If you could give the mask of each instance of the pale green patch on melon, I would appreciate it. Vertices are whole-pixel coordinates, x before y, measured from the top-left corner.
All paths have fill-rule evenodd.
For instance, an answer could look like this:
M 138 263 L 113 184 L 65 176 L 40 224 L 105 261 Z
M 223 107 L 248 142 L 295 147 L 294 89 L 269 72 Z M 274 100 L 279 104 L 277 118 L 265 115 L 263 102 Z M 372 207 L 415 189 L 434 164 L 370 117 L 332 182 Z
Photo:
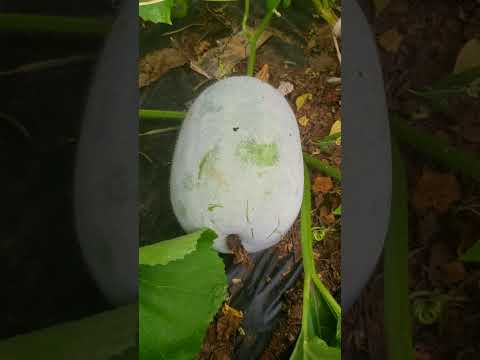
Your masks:
M 193 190 L 195 186 L 195 182 L 193 176 L 191 175 L 189 175 L 184 178 L 182 183 L 184 188 L 184 189 L 189 191 Z
M 215 163 L 217 159 L 218 147 L 214 147 L 214 148 L 208 151 L 202 158 L 199 164 L 198 179 L 200 180 L 202 176 L 213 173 L 214 167 L 214 163 Z
M 208 212 L 209 211 L 211 212 L 217 208 L 223 208 L 223 206 L 219 204 L 209 204 L 208 208 Z
M 246 141 L 242 141 L 237 147 L 236 155 L 244 162 L 253 163 L 258 166 L 262 167 L 266 167 L 273 166 L 278 163 L 279 156 L 278 153 L 278 148 L 276 143 L 272 143 L 262 144 L 257 143 L 253 140 Z

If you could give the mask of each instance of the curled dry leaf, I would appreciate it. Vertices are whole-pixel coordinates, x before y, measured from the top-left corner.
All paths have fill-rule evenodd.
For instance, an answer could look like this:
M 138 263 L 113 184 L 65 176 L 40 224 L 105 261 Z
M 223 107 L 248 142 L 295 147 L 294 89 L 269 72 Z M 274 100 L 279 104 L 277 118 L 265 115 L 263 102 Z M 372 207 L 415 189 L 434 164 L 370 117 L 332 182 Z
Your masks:
M 294 91 L 294 86 L 292 83 L 284 81 L 281 81 L 277 90 L 285 96 L 289 94 Z
M 429 209 L 433 209 L 441 213 L 443 213 L 449 210 L 451 206 L 461 198 L 461 192 L 459 184 L 455 176 L 451 174 L 443 174 L 432 171 L 425 168 L 421 176 L 416 185 L 413 198 L 413 204 L 416 210 L 422 211 Z
M 235 66 L 248 56 L 248 41 L 244 33 L 240 31 L 233 36 L 222 39 L 218 41 L 218 46 L 210 49 L 204 53 L 198 61 L 191 61 L 190 65 L 193 70 L 205 76 L 210 79 L 220 79 L 230 74 L 233 70 Z M 257 49 L 263 45 L 273 34 L 269 31 L 264 31 L 258 40 L 256 45 Z
M 403 40 L 403 36 L 395 29 L 391 29 L 383 33 L 378 37 L 378 41 L 381 47 L 386 51 L 395 54 L 397 53 Z
M 179 50 L 172 48 L 163 48 L 149 53 L 139 60 L 139 87 L 141 88 L 154 82 L 161 78 L 165 73 L 174 68 L 182 66 L 187 63 L 187 59 Z
M 327 226 L 331 225 L 335 223 L 335 218 L 334 214 L 331 213 L 327 207 L 323 206 L 320 209 L 320 219 L 322 224 L 326 226 Z
M 260 80 L 263 81 L 268 82 L 270 76 L 269 71 L 269 66 L 268 64 L 264 64 L 261 69 L 256 75 L 255 77 Z
M 300 117 L 298 120 L 299 124 L 303 127 L 307 126 L 309 122 L 309 118 L 308 117 L 304 115 L 305 116 Z
M 330 192 L 333 188 L 333 182 L 331 178 L 330 177 L 317 176 L 314 180 L 312 187 L 313 192 L 318 193 L 326 193 Z

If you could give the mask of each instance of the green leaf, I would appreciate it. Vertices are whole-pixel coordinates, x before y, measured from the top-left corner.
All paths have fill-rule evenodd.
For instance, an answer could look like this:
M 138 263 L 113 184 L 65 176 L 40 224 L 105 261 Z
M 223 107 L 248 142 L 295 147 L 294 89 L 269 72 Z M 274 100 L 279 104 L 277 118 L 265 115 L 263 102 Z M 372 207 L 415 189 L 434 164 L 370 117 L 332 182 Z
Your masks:
M 307 166 L 305 166 L 304 193 L 301 211 L 301 235 L 302 255 L 305 275 L 304 278 L 302 327 L 301 332 L 290 360 L 307 360 L 322 359 L 341 360 L 341 309 L 339 305 L 321 281 L 316 273 L 312 245 L 311 210 L 311 199 L 310 178 Z
M 282 5 L 285 8 L 289 8 L 291 5 L 292 0 L 283 0 Z
M 334 210 L 333 209 L 333 214 L 337 216 L 341 216 L 342 214 L 342 208 L 340 205 L 339 207 Z
M 185 236 L 172 240 L 165 249 L 154 247 L 148 247 L 153 255 L 143 255 L 144 261 L 151 263 L 166 263 L 166 265 L 140 265 L 139 270 L 140 331 L 139 338 L 141 360 L 160 359 L 185 360 L 192 360 L 199 351 L 206 331 L 210 322 L 225 298 L 227 281 L 223 262 L 216 251 L 211 247 L 216 236 L 212 230 L 206 230 L 190 236 Z M 171 253 L 166 256 L 160 255 L 160 251 L 167 249 Z M 192 241 L 196 246 L 195 250 L 191 251 Z M 175 248 L 173 241 L 179 244 Z
M 139 2 L 139 15 L 143 20 L 147 21 L 151 21 L 155 23 L 161 23 L 172 24 L 171 20 L 171 16 L 172 8 L 174 5 L 174 0 L 143 0 Z
M 182 236 L 178 238 L 163 241 L 150 245 L 142 246 L 139 251 L 139 261 L 140 265 L 165 265 L 172 261 L 185 258 L 183 257 L 195 250 L 198 239 L 204 236 L 215 239 L 216 235 L 211 229 L 203 229 L 196 232 Z
M 474 245 L 461 256 L 461 260 L 465 262 L 480 262 L 480 241 L 477 241 Z
M 317 144 L 322 152 L 326 152 L 330 150 L 330 148 L 336 144 L 336 140 L 341 137 L 341 133 L 339 132 L 327 136 L 317 142 Z
M 82 360 L 86 359 L 97 360 L 128 359 L 121 356 L 129 354 L 129 349 L 134 348 L 137 342 L 137 330 L 138 308 L 136 304 L 132 304 L 76 321 L 69 322 L 0 341 L 0 359 L 28 360 L 41 358 L 51 360 Z
M 278 0 L 265 0 L 266 11 L 268 12 L 269 11 L 277 7 L 280 1 Z

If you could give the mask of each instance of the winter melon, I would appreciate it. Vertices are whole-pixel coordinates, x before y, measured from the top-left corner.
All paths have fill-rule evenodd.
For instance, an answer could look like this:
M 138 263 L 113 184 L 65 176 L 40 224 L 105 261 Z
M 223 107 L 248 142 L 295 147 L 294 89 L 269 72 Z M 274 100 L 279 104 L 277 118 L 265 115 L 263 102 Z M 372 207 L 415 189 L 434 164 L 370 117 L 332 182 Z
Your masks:
M 175 149 L 171 169 L 171 200 L 175 214 L 186 233 L 205 227 L 213 229 L 218 235 L 213 247 L 218 251 L 225 253 L 231 252 L 225 241 L 228 235 L 237 235 L 248 252 L 257 252 L 276 244 L 292 225 L 299 213 L 303 190 L 303 161 L 299 131 L 294 113 L 282 94 L 266 83 L 249 76 L 236 76 L 219 81 L 202 92 L 193 103 L 181 127 Z

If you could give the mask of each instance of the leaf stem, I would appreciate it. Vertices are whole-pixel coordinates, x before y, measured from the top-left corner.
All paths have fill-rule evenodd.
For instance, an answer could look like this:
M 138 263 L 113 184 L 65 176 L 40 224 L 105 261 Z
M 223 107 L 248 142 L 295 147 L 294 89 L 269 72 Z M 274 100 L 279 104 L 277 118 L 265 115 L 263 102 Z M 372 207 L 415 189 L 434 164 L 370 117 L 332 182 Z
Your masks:
M 257 29 L 253 35 L 249 39 L 249 54 L 247 68 L 247 76 L 253 76 L 254 72 L 255 65 L 256 59 L 256 45 L 258 40 L 263 32 L 264 32 L 281 0 L 277 0 L 276 5 L 269 10 Z
M 152 120 L 173 119 L 177 119 L 181 120 L 182 119 L 186 116 L 186 112 L 172 111 L 155 110 L 145 109 L 140 109 L 139 112 L 139 116 L 141 119 L 148 120 Z
M 417 151 L 426 156 L 449 168 L 473 179 L 480 180 L 480 159 L 472 154 L 461 151 L 444 141 L 437 139 L 423 131 L 415 129 L 409 125 L 402 119 L 393 114 L 390 121 L 393 132 L 398 140 L 414 147 Z
M 245 33 L 247 30 L 247 23 L 249 15 L 250 1 L 251 0 L 244 0 L 245 3 L 244 12 L 242 23 L 242 29 Z
M 305 162 L 311 167 L 312 167 L 329 176 L 339 181 L 341 181 L 341 175 L 340 170 L 336 168 L 331 166 L 320 160 L 316 159 L 310 155 L 306 153 L 303 153 L 303 157 Z
M 394 138 L 392 138 L 393 184 L 390 223 L 384 250 L 384 312 L 387 353 L 388 360 L 410 360 L 414 358 L 413 353 L 410 309 L 408 291 L 408 217 L 407 190 L 405 168 L 400 152 Z
M 112 23 L 111 19 L 102 19 L 82 17 L 55 16 L 23 14 L 15 13 L 10 13 L 8 14 L 0 14 L 0 31 L 15 32 L 35 32 L 58 33 L 68 33 L 73 34 L 104 36 L 110 31 Z

